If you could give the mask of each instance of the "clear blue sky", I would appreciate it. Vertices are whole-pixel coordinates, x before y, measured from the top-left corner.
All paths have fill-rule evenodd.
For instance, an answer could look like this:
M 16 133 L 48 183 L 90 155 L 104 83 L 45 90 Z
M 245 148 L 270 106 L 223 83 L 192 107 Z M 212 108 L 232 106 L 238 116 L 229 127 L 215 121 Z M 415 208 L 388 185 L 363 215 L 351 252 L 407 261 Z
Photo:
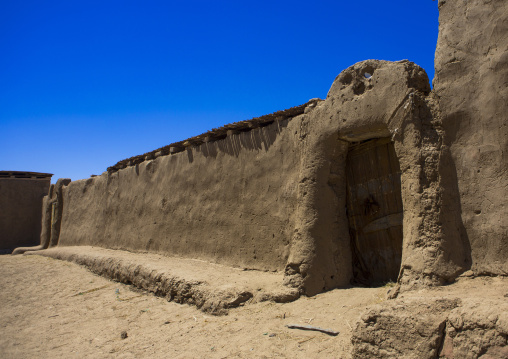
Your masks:
M 118 161 L 201 133 L 227 123 L 248 119 L 301 104 L 314 97 L 324 98 L 336 75 L 354 63 L 367 59 L 399 60 L 408 59 L 424 67 L 431 80 L 434 75 L 433 61 L 438 29 L 437 0 L 347 1 L 169 1 L 89 1 L 33 1 L 1 0 L 0 5 L 0 169 L 55 173 L 54 179 L 65 177 L 75 180 L 99 174 Z

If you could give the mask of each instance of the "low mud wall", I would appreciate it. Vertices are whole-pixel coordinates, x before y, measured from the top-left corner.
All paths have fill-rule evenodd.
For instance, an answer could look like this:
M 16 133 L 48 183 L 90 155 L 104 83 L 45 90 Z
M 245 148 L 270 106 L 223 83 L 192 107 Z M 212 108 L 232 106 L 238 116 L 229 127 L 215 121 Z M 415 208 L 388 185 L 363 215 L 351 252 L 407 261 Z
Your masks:
M 63 210 L 59 246 L 90 245 L 114 249 L 153 252 L 201 259 L 229 265 L 262 270 L 282 270 L 287 260 L 294 223 L 298 174 L 300 167 L 300 154 L 297 142 L 300 121 L 298 117 L 274 122 L 268 126 L 229 135 L 224 139 L 188 148 L 182 152 L 145 161 L 112 173 L 72 182 L 62 190 Z

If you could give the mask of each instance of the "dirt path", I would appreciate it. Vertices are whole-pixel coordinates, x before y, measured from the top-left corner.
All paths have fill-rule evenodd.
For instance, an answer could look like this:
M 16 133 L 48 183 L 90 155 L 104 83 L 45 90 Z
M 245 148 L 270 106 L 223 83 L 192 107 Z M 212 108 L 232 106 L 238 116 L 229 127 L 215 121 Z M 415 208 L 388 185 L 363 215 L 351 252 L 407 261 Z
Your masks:
M 119 358 L 229 358 L 270 358 L 274 357 L 305 358 L 321 357 L 334 358 L 350 358 L 351 328 L 367 306 L 385 300 L 386 288 L 355 288 L 331 291 L 312 298 L 302 298 L 293 303 L 279 304 L 268 302 L 247 305 L 231 310 L 227 316 L 210 316 L 188 305 L 176 304 L 95 275 L 86 269 L 75 264 L 38 256 L 0 256 L 0 358 L 104 358 L 113 356 Z M 316 332 L 287 329 L 285 324 L 307 324 L 341 331 L 336 337 Z M 120 338 L 125 330 L 127 338 Z

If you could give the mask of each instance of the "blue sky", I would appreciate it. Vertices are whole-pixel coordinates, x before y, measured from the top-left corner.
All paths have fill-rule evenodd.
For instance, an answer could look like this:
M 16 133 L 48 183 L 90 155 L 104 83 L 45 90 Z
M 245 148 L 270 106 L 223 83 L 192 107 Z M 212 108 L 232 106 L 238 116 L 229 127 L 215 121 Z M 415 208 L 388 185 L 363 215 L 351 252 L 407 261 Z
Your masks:
M 0 0 L 0 169 L 54 173 L 53 183 L 60 176 L 76 180 L 99 174 L 118 161 L 201 133 L 224 124 L 248 119 L 301 104 L 314 97 L 324 98 L 335 77 L 344 69 L 361 60 L 370 59 L 397 60 L 408 59 L 424 67 L 431 80 L 434 75 L 433 61 L 438 29 L 437 0 L 349 1 L 184 1 L 30 1 Z

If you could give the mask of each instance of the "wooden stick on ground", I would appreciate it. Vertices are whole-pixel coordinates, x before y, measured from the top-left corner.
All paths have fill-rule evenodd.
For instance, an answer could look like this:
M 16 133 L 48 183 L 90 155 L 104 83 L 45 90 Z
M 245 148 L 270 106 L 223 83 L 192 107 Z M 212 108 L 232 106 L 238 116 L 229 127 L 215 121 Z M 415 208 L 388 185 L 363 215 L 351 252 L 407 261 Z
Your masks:
M 90 293 L 103 289 L 112 285 L 113 284 L 109 284 L 99 287 L 88 290 L 81 292 L 78 293 L 71 296 L 72 297 L 80 295 L 82 295 Z
M 291 329 L 298 329 L 305 330 L 318 331 L 329 335 L 336 336 L 340 333 L 338 332 L 330 329 L 326 329 L 318 327 L 307 325 L 306 325 L 289 324 L 285 326 Z

